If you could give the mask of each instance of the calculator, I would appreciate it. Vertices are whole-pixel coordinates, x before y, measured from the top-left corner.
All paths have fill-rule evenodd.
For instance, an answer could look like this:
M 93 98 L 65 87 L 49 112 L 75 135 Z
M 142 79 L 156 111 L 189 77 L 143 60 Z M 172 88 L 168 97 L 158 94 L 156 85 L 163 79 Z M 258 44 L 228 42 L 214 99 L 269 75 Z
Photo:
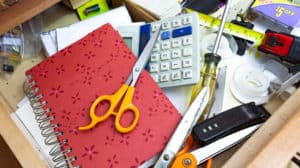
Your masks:
M 159 26 L 161 26 L 160 35 L 153 49 L 150 57 L 149 64 L 147 68 L 152 77 L 158 84 L 161 88 L 188 85 L 197 83 L 200 79 L 200 70 L 201 66 L 200 59 L 200 41 L 199 22 L 197 14 L 190 13 L 188 14 L 184 14 L 151 23 L 141 27 L 140 32 L 140 45 L 145 45 L 145 38 L 149 38 L 145 32 L 150 29 L 151 32 L 150 35 L 159 29 Z

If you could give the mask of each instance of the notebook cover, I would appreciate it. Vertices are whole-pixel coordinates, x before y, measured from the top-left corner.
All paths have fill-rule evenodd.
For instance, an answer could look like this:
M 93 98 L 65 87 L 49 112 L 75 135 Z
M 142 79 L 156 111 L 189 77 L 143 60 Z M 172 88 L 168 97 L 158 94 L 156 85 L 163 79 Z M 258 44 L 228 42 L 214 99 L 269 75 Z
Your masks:
M 51 122 L 53 124 L 58 123 L 61 125 L 54 131 L 62 131 L 63 135 L 57 137 L 61 142 L 64 138 L 68 140 L 68 144 L 62 147 L 63 150 L 71 146 L 72 152 L 66 155 L 69 157 L 77 156 L 77 160 L 72 163 L 73 167 L 80 165 L 84 168 L 132 168 L 136 167 L 162 151 L 167 142 L 177 125 L 181 117 L 176 109 L 146 71 L 143 71 L 137 82 L 133 102 L 140 111 L 140 116 L 137 127 L 131 132 L 126 134 L 118 133 L 114 126 L 114 116 L 104 122 L 100 123 L 90 131 L 78 131 L 77 127 L 86 125 L 90 122 L 89 113 L 89 107 L 96 98 L 101 95 L 114 93 L 126 80 L 136 60 L 136 58 L 123 41 L 120 35 L 108 23 L 73 44 L 50 57 L 26 72 L 26 75 L 30 77 L 30 82 L 35 81 L 35 87 L 39 88 L 37 95 L 43 94 L 43 98 L 39 101 L 48 101 L 44 108 L 51 108 L 49 116 L 56 116 Z M 127 123 L 130 117 L 125 116 L 123 121 Z

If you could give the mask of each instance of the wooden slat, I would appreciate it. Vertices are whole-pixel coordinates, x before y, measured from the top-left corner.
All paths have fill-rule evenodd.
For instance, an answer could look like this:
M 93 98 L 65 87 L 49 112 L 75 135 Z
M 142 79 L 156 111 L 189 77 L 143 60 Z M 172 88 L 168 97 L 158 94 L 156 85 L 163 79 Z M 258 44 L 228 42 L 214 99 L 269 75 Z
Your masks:
M 290 160 L 293 156 L 300 148 L 300 131 L 299 127 L 300 121 L 300 112 L 299 110 L 296 114 L 291 117 L 291 118 L 279 132 L 277 132 L 275 136 L 268 143 L 255 157 L 248 165 L 248 168 L 255 168 L 259 167 L 270 168 L 283 168 L 287 166 Z
M 268 143 L 270 141 L 274 138 L 278 131 L 280 131 L 291 117 L 300 110 L 300 105 L 299 101 L 300 97 L 300 89 L 298 89 L 292 96 L 279 107 L 259 130 L 255 132 L 252 136 L 223 166 L 225 168 L 236 168 L 247 167 L 247 166 L 256 156 Z M 294 134 L 291 131 L 290 134 Z
M 41 156 L 38 153 L 32 146 L 29 141 L 25 138 L 23 134 L 19 129 L 11 118 L 8 111 L 3 104 L 5 99 L 1 98 L 0 105 L 0 133 L 3 138 L 23 168 L 46 168 L 47 166 L 46 162 L 42 160 Z
M 46 9 L 52 6 L 60 1 L 61 0 L 20 0 L 20 1 L 7 9 L 0 12 L 0 22 L 1 20 L 0 29 L 0 35 L 4 33 L 18 25 L 25 22 L 26 21 L 40 13 Z

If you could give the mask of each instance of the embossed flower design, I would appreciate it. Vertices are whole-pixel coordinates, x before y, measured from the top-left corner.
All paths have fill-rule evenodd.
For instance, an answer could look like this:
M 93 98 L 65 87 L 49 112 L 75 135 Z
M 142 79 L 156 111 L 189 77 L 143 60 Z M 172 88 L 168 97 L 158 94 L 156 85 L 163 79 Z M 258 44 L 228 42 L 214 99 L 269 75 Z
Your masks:
M 84 157 L 88 157 L 90 161 L 91 160 L 92 160 L 94 155 L 97 155 L 98 153 L 99 152 L 95 151 L 95 145 L 93 145 L 89 147 L 84 147 L 85 153 L 81 156 Z
M 87 51 L 89 52 L 84 54 L 84 56 L 88 59 L 92 59 L 90 58 L 97 56 L 91 51 Z
M 59 95 L 65 92 L 62 90 L 60 85 L 56 88 L 51 88 L 50 94 L 48 95 L 53 96 L 55 96 L 57 99 Z
M 64 65 L 63 64 L 58 67 L 56 69 L 57 74 L 60 75 L 61 73 L 65 71 Z
M 129 145 L 130 136 L 122 134 L 122 136 L 120 137 L 122 137 L 120 141 L 121 144 L 124 144 Z
M 44 71 L 40 73 L 39 76 L 42 77 L 47 78 L 48 71 Z
M 62 117 L 61 118 L 63 119 L 70 120 L 70 118 L 71 112 L 64 109 L 62 112 Z
M 92 77 L 90 76 L 84 76 L 83 84 L 91 85 Z
M 108 165 L 109 163 L 109 168 L 118 167 L 120 166 L 118 166 L 119 162 L 117 159 L 117 157 L 115 153 L 111 158 L 107 159 Z
M 79 44 L 83 46 L 86 46 L 88 41 L 86 40 L 80 40 Z
M 69 133 L 76 135 L 78 135 L 78 129 L 77 128 L 73 128 L 69 130 Z
M 114 136 L 106 136 L 105 139 L 105 145 L 112 145 L 115 139 Z
M 148 113 L 147 113 L 149 117 L 151 117 L 156 113 L 159 111 L 155 108 L 151 107 L 148 108 Z
M 81 64 L 77 64 L 75 70 L 77 72 L 84 73 L 85 71 L 85 65 Z
M 110 70 L 109 72 L 108 72 L 103 75 L 105 82 L 106 82 L 112 79 L 112 75 Z
M 164 108 L 163 112 L 168 113 L 171 115 L 172 115 L 174 110 L 173 111 L 173 106 L 169 106 L 165 104 L 164 107 Z
M 157 99 L 163 95 L 162 93 L 155 90 L 153 92 L 153 99 Z
M 147 142 L 154 137 L 154 136 L 151 129 L 149 129 L 145 130 L 142 134 L 143 138 L 144 137 L 146 142 Z
M 103 41 L 101 40 L 97 40 L 94 42 L 94 46 L 97 47 L 101 48 L 102 46 Z
M 78 101 L 80 101 L 79 92 L 78 92 L 73 96 L 71 97 L 72 101 L 73 105 L 74 104 Z
M 72 46 L 68 47 L 62 50 L 62 56 L 66 56 L 67 55 L 72 54 L 72 50 L 71 47 Z

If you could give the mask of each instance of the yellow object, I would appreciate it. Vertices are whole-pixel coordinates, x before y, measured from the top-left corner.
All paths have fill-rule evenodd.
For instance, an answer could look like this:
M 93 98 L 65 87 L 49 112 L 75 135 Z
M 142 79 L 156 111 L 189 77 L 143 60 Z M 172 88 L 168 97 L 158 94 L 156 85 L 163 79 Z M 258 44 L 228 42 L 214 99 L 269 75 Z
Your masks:
M 225 25 L 223 32 L 234 36 L 254 42 L 255 46 L 257 46 L 261 44 L 266 34 L 258 32 L 251 29 L 246 28 L 242 26 L 237 25 L 229 22 L 226 22 Z M 200 25 L 212 28 L 212 29 L 217 30 L 219 27 L 221 23 L 221 20 L 205 14 L 197 12 L 193 10 L 189 9 L 186 8 L 186 11 L 189 12 L 196 12 L 198 15 L 200 23 Z
M 106 0 L 90 0 L 90 1 L 81 6 L 76 9 L 77 13 L 80 19 L 80 20 L 84 20 L 88 18 L 92 17 L 105 12 L 109 10 L 109 8 L 106 2 Z
M 97 123 L 102 122 L 108 119 L 111 115 L 115 115 L 115 126 L 118 131 L 122 133 L 126 133 L 132 131 L 135 127 L 138 121 L 139 117 L 139 111 L 137 107 L 132 104 L 132 100 L 134 92 L 134 87 L 128 86 L 127 84 L 123 84 L 121 87 L 115 94 L 111 95 L 103 95 L 98 97 L 93 103 L 90 109 L 90 115 L 91 121 L 89 125 L 83 127 L 79 127 L 79 130 L 88 130 L 94 127 Z M 122 126 L 120 122 L 121 119 L 123 114 L 128 111 L 129 111 L 133 112 L 134 116 L 132 123 L 127 127 Z M 109 108 L 105 114 L 101 116 L 97 116 L 95 113 L 96 107 L 102 103 L 100 102 L 104 102 L 106 101 L 110 103 L 110 107 Z M 120 107 L 117 112 L 114 111 L 118 106 L 121 103 Z

